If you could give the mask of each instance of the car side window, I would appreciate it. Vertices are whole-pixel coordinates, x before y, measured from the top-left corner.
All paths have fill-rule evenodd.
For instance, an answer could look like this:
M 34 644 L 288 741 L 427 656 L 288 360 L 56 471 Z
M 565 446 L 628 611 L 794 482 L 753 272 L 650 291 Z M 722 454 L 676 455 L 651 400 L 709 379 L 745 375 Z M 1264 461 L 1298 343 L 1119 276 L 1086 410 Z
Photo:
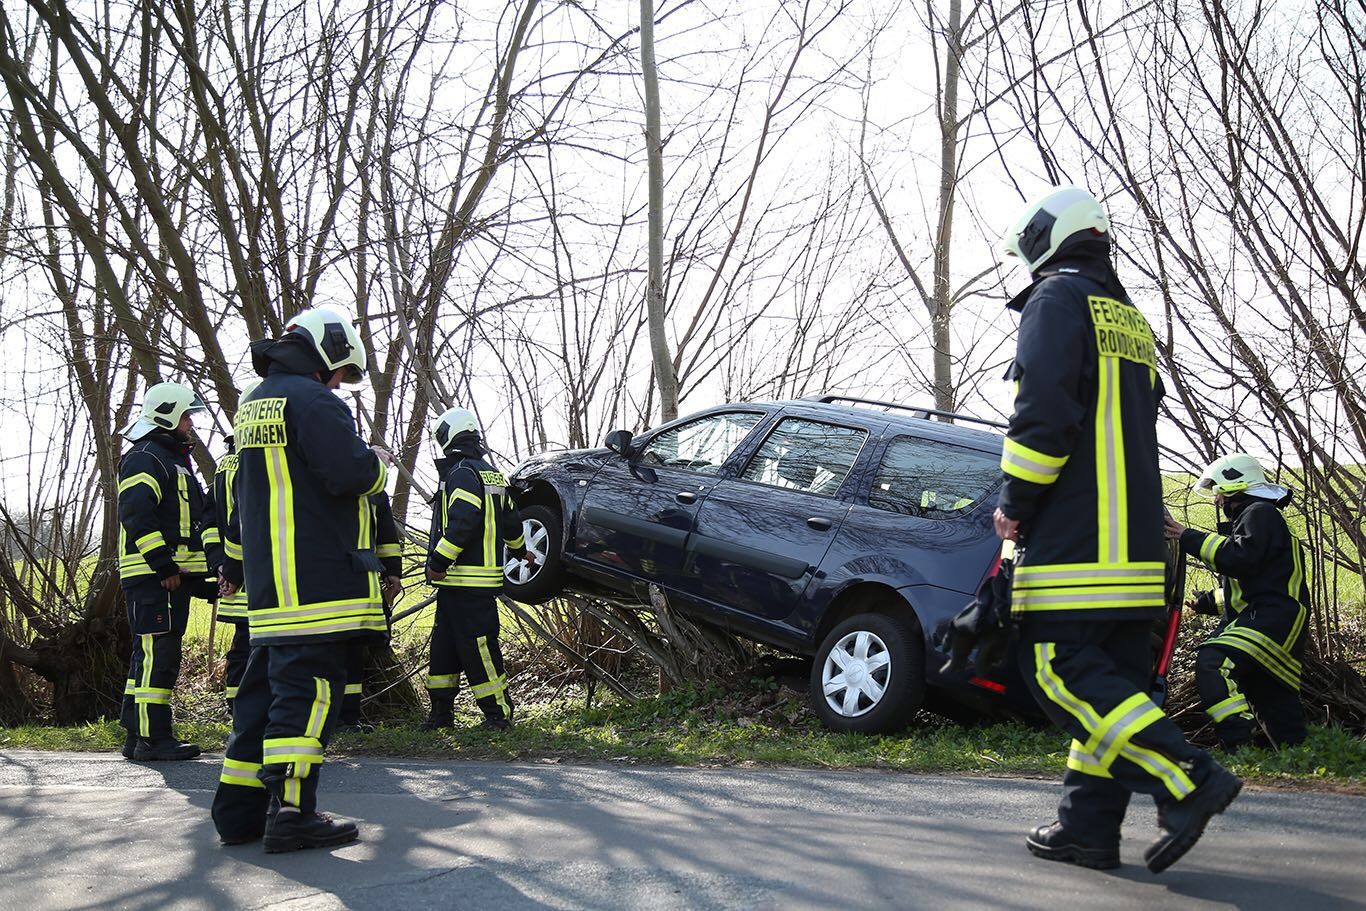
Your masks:
M 983 452 L 959 447 L 933 440 L 901 436 L 889 443 L 868 499 L 871 506 L 901 514 L 929 518 L 945 518 L 964 513 L 992 491 L 1000 479 L 999 459 Z
M 777 424 L 744 470 L 743 479 L 771 486 L 828 496 L 836 494 L 855 463 L 867 437 L 867 432 L 859 429 L 795 418 L 785 418 Z
M 728 457 L 763 418 L 763 414 L 751 412 L 724 412 L 706 416 L 678 426 L 655 436 L 641 451 L 640 462 L 645 465 L 677 468 L 707 475 L 717 474 Z

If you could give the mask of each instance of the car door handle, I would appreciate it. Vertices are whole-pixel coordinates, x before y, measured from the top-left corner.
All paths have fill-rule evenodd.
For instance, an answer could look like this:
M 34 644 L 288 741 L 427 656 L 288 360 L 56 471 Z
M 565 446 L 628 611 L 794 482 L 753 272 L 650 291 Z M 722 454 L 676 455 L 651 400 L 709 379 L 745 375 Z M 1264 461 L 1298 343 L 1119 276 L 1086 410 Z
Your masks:
M 819 530 L 829 530 L 832 526 L 832 521 L 824 517 L 815 516 L 807 519 L 807 523 L 812 529 Z
M 697 496 L 694 492 L 688 491 L 682 491 L 676 494 L 676 500 L 681 503 L 688 504 L 696 502 Z

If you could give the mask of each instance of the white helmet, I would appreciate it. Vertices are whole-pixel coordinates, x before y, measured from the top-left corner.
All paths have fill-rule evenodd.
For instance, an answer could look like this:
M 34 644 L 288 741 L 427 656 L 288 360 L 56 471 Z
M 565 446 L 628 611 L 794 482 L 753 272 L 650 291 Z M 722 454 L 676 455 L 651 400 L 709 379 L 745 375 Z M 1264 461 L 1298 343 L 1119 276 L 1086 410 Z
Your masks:
M 301 312 L 286 325 L 286 331 L 306 337 L 331 372 L 344 367 L 346 371 L 344 383 L 361 383 L 366 377 L 367 356 L 358 332 L 347 317 L 343 314 L 327 308 L 317 308 Z
M 1274 501 L 1279 501 L 1288 495 L 1288 491 L 1280 486 L 1269 482 L 1261 465 L 1254 457 L 1243 453 L 1235 453 L 1218 459 L 1207 467 L 1195 484 L 1195 489 L 1206 495 L 1244 493 L 1251 496 Z
M 238 394 L 239 404 L 249 400 L 251 395 L 261 383 L 262 379 L 257 378 L 248 382 L 240 389 Z
M 1100 202 L 1087 190 L 1074 186 L 1059 186 L 1051 189 L 1028 204 L 1021 212 L 1003 239 L 1003 251 L 1010 256 L 1018 257 L 1032 273 L 1056 254 L 1065 240 L 1080 231 L 1091 230 L 1099 234 L 1108 233 L 1110 225 L 1108 216 Z
M 438 415 L 431 423 L 430 431 L 438 447 L 443 453 L 447 451 L 456 436 L 466 432 L 482 433 L 477 417 L 469 410 L 455 406 Z
M 182 384 L 173 382 L 162 382 L 149 387 L 144 396 L 139 417 L 133 420 L 122 433 L 129 439 L 137 441 L 156 429 L 174 431 L 185 414 L 204 410 L 205 406 L 192 390 Z

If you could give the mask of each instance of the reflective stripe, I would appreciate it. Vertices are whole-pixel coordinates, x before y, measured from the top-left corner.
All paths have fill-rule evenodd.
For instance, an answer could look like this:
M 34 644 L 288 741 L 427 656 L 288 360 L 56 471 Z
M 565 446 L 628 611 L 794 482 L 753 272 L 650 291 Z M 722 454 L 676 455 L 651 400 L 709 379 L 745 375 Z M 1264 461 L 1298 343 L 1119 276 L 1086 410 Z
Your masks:
M 1088 610 L 1133 609 L 1151 607 L 1162 607 L 1165 603 L 1163 589 L 1160 584 L 1143 586 L 1122 586 L 1083 588 L 1022 589 L 1012 594 L 1012 612 L 1018 613 L 1070 610 Z
M 221 544 L 222 538 L 216 527 L 208 526 L 203 529 L 201 533 L 201 542 L 206 546 L 213 544 Z
M 253 642 L 264 639 L 345 631 L 387 629 L 382 602 L 378 597 L 352 600 L 319 603 L 286 608 L 252 608 L 248 614 Z
M 321 621 L 278 628 L 265 628 L 257 624 L 254 610 L 250 612 L 251 634 L 253 642 L 296 636 L 308 636 L 332 633 L 372 630 L 383 633 L 388 628 L 382 613 L 375 617 L 365 617 L 341 621 Z
M 1098 554 L 1102 563 L 1118 563 L 1126 559 L 1128 554 L 1126 458 L 1124 451 L 1120 397 L 1120 357 L 1101 357 L 1098 374 L 1099 381 L 1095 438 L 1096 454 Z
M 293 502 L 294 492 L 287 459 L 283 447 L 269 447 L 263 453 L 269 488 L 269 516 L 274 582 L 278 604 L 285 608 L 299 604 L 296 583 L 294 511 Z
M 144 634 L 139 636 L 143 656 L 142 665 L 142 677 L 140 683 L 141 688 L 149 688 L 154 661 L 154 637 L 150 634 Z M 150 737 L 150 720 L 146 701 L 137 699 L 135 690 L 135 701 L 137 708 L 139 735 L 143 737 Z
M 1179 801 L 1195 791 L 1195 785 L 1185 770 L 1165 756 L 1132 743 L 1127 743 L 1121 751 L 1123 757 L 1161 781 L 1170 793 Z
M 1249 705 L 1245 697 L 1240 694 L 1228 698 L 1210 707 L 1206 712 L 1216 724 L 1235 714 L 1245 713 L 1249 712 Z
M 1053 456 L 1033 449 L 1008 437 L 1004 441 L 1004 445 L 1000 462 L 1002 470 L 1007 474 L 1034 483 L 1048 485 L 1056 482 L 1070 456 Z M 922 507 L 930 504 L 922 502 Z
M 1205 641 L 1204 645 L 1220 645 L 1236 649 L 1249 655 L 1270 673 L 1295 690 L 1299 691 L 1302 668 L 1300 662 L 1284 650 L 1278 643 L 1256 630 L 1231 625 L 1217 635 Z
M 347 683 L 344 688 L 344 695 L 350 696 L 353 695 L 361 695 L 363 691 L 363 684 L 359 683 Z
M 156 704 L 169 705 L 171 700 L 172 692 L 170 688 L 145 687 L 140 686 L 134 689 L 133 695 L 136 703 Z
M 182 542 L 192 540 L 192 524 L 189 501 L 188 488 L 188 478 L 186 474 L 177 471 L 177 487 L 179 507 L 179 537 Z
M 513 550 L 521 549 L 525 547 L 525 539 L 524 535 L 520 534 L 514 539 L 512 539 L 505 542 L 506 547 Z
M 276 738 L 263 741 L 263 762 L 268 765 L 292 764 L 308 766 L 323 763 L 323 748 L 317 740 L 312 738 Z M 307 771 L 303 775 L 290 777 L 307 777 Z
M 311 708 L 309 720 L 305 733 L 309 738 L 320 740 L 332 701 L 330 682 L 323 678 L 315 678 L 315 699 Z M 321 756 L 322 748 L 319 742 L 318 752 Z
M 504 694 L 506 690 L 506 679 L 499 675 L 492 659 L 488 643 L 488 637 L 480 636 L 477 640 L 478 649 L 488 682 L 483 686 L 490 686 L 501 679 L 502 683 L 490 692 L 502 710 L 506 719 L 511 717 L 511 707 Z M 481 698 L 478 693 L 475 698 Z
M 156 548 L 168 546 L 161 531 L 157 530 L 144 535 L 136 539 L 134 543 L 138 550 L 145 554 Z
M 437 539 L 434 548 L 434 552 L 444 558 L 453 561 L 457 559 L 462 549 L 444 537 Z
M 193 551 L 184 545 L 179 545 L 174 553 L 173 558 L 181 571 L 190 573 L 199 572 L 208 573 L 207 559 L 202 551 Z
M 1158 562 L 1137 562 L 1112 565 L 1090 564 L 1058 564 L 1022 565 L 1015 568 L 1013 579 L 1013 589 L 1045 587 L 1044 583 L 1066 583 L 1071 585 L 1137 583 L 1163 584 L 1165 577 L 1165 564 Z
M 429 689 L 439 689 L 454 688 L 458 686 L 458 674 L 451 674 L 449 675 L 429 675 L 424 679 L 425 687 Z
M 496 522 L 497 510 L 492 496 L 486 495 L 483 506 L 484 524 L 482 543 L 483 547 L 483 558 L 482 565 L 486 567 L 498 565 L 501 572 L 498 550 L 498 542 Z
M 125 684 L 124 695 L 132 695 L 134 692 L 135 684 L 135 680 L 131 678 L 126 678 Z
M 375 483 L 366 491 L 360 496 L 365 497 L 378 493 L 384 489 L 387 483 L 388 468 L 383 461 L 377 458 L 379 471 Z
M 241 544 L 230 539 L 224 539 L 223 546 L 225 556 L 241 563 L 243 556 L 243 552 Z
M 468 503 L 478 508 L 481 506 L 481 502 L 477 496 L 461 488 L 455 488 L 450 494 L 447 504 L 448 512 L 450 507 L 457 499 Z
M 1102 778 L 1113 778 L 1112 773 L 1107 769 L 1102 767 L 1094 756 L 1085 751 L 1084 745 L 1079 741 L 1074 739 L 1071 743 L 1067 765 L 1069 769 Z
M 398 557 L 402 555 L 402 549 L 400 544 L 394 543 L 387 543 L 378 545 L 377 554 L 381 559 L 387 558 Z
M 225 697 L 228 699 L 236 699 L 240 687 L 235 686 L 225 686 Z
M 505 675 L 501 675 L 495 679 L 482 684 L 479 684 L 471 687 L 471 693 L 476 699 L 490 696 L 507 688 L 507 679 Z
M 1229 539 L 1225 536 L 1214 533 L 1207 533 L 1199 548 L 1199 559 L 1211 569 L 1217 569 L 1215 562 L 1216 552 Z
M 122 493 L 130 490 L 140 484 L 144 484 L 152 488 L 154 494 L 155 502 L 159 504 L 161 500 L 161 489 L 159 483 L 149 474 L 144 472 L 135 474 L 121 481 L 118 485 L 117 492 Z

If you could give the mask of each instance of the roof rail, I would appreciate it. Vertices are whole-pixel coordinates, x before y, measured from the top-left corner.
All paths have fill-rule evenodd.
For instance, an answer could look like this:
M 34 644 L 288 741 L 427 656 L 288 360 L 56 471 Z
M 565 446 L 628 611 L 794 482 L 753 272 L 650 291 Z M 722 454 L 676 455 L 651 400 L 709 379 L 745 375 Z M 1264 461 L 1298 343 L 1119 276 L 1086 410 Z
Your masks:
M 927 420 L 932 416 L 957 420 L 984 425 L 1004 430 L 1009 428 L 1006 423 L 964 414 L 940 410 L 931 408 L 857 397 L 833 394 L 820 394 L 803 397 L 801 401 L 824 403 L 849 402 L 909 411 Z

